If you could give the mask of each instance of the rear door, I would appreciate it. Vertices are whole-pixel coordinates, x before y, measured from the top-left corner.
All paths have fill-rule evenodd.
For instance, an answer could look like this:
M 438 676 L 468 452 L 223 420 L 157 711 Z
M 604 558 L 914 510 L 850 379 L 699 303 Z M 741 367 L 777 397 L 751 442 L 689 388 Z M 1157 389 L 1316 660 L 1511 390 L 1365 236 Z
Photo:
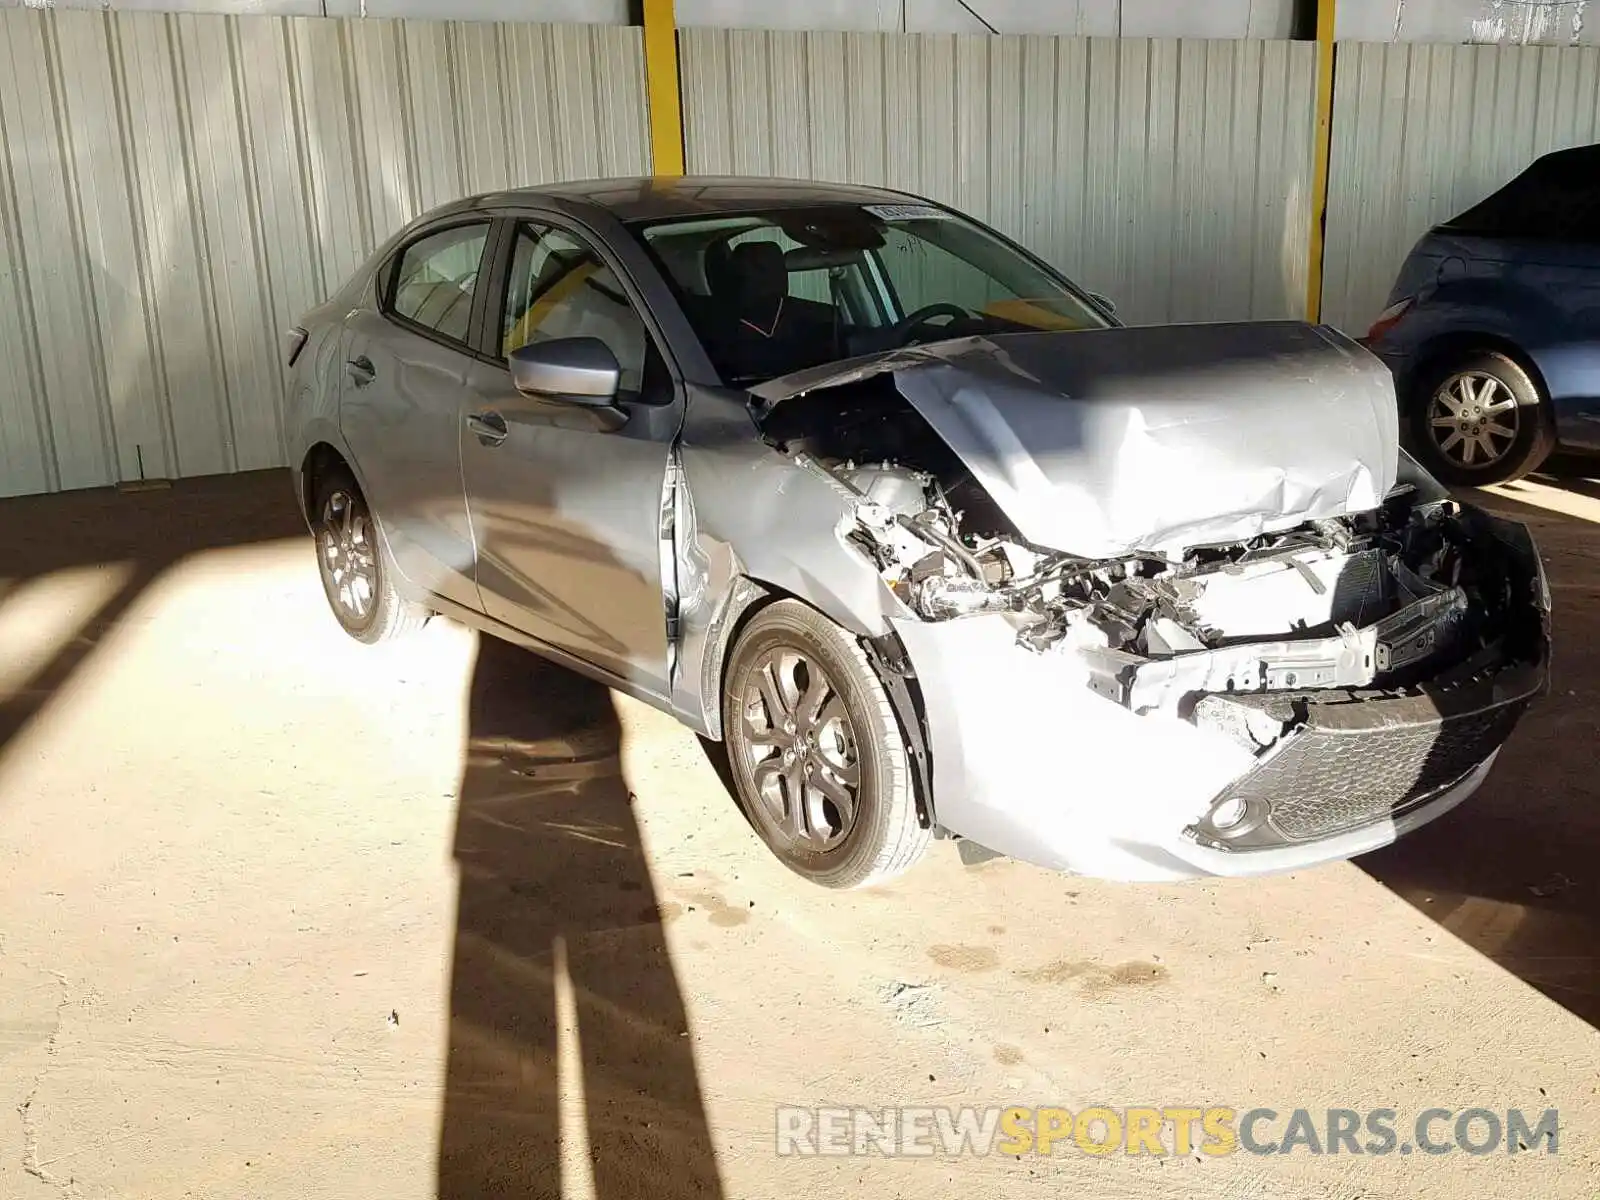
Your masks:
M 359 468 L 363 484 L 401 573 L 418 587 L 474 609 L 478 608 L 473 541 L 461 478 L 461 415 L 471 363 L 471 330 L 486 297 L 480 283 L 493 225 L 488 217 L 468 217 L 424 230 L 402 247 L 379 275 L 378 294 L 349 320 L 344 351 L 341 427 Z
M 633 287 L 616 263 L 588 234 L 550 219 L 515 221 L 502 252 L 505 276 L 486 324 L 486 355 L 470 369 L 461 462 L 477 546 L 477 581 L 483 610 L 490 616 L 603 670 L 638 693 L 661 698 L 669 693 L 666 572 L 672 571 L 671 530 L 664 525 L 663 508 L 673 444 L 681 416 L 680 390 Z M 516 391 L 505 357 L 527 343 L 570 337 L 596 337 L 612 349 L 623 371 L 619 403 L 628 418 L 615 430 L 589 409 Z

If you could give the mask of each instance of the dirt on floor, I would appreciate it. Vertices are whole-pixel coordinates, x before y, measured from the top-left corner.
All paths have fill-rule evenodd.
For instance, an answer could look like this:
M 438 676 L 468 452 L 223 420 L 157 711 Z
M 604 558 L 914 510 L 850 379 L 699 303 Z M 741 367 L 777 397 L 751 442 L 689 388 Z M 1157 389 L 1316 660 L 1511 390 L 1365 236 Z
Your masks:
M 0 1197 L 53 1197 L 788 1197 L 1189 1196 L 1273 1198 L 1593 1196 L 1600 1183 L 1600 709 L 1600 491 L 1581 476 L 1510 486 L 1483 500 L 1532 523 L 1547 557 L 1558 609 L 1555 687 L 1517 733 L 1488 786 L 1464 807 L 1383 853 L 1289 877 L 1154 887 L 1099 884 L 1000 860 L 966 867 L 946 842 L 909 876 L 884 890 L 837 896 L 806 885 L 772 862 L 740 818 L 695 738 L 662 715 L 443 620 L 409 641 L 374 650 L 345 639 L 328 613 L 282 474 L 181 482 L 168 492 L 88 493 L 0 503 Z M 1051 1152 L 885 1156 L 865 1125 L 859 1154 L 780 1154 L 780 1130 L 834 1128 L 821 1108 L 1111 1107 L 1270 1109 L 1252 1139 L 1290 1153 L 1173 1153 L 1089 1154 L 1065 1131 Z M 1438 1108 L 1432 1139 L 1452 1143 L 1457 1113 L 1559 1112 L 1558 1153 L 1355 1153 L 1370 1137 L 1321 1155 L 1291 1129 L 1301 1108 L 1324 1143 L 1329 1109 L 1392 1109 L 1397 1142 L 1410 1145 L 1417 1117 Z M 1466 1140 L 1482 1144 L 1490 1127 L 1479 1113 Z

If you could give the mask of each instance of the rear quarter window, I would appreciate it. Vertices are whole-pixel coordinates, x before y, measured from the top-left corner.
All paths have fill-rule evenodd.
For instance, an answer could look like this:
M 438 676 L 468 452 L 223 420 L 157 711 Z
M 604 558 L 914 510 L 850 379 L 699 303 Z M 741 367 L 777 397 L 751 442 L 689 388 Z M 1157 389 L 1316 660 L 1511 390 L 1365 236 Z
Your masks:
M 387 284 L 390 312 L 411 323 L 434 332 L 451 341 L 466 344 L 470 335 L 470 322 L 489 226 L 485 223 L 449 227 L 427 235 L 405 247 L 393 262 Z

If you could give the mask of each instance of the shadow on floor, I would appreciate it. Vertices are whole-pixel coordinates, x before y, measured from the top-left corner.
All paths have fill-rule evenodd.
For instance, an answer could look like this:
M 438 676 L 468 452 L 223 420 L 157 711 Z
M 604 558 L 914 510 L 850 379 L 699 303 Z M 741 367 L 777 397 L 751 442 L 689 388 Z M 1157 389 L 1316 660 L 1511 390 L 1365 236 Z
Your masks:
M 608 691 L 494 639 L 482 638 L 471 686 L 455 851 L 461 878 L 452 974 L 450 1035 L 438 1185 L 445 1200 L 499 1196 L 718 1197 L 720 1192 L 685 1016 L 620 762 L 622 734 Z M 280 541 L 303 543 L 307 572 L 316 570 L 311 541 L 294 504 L 287 471 L 175 481 L 170 489 L 131 494 L 106 489 L 0 501 L 0 602 L 31 581 L 68 569 L 127 564 L 127 579 L 64 634 L 50 657 L 0 696 L 0 756 L 67 685 L 163 574 L 206 552 Z M 249 636 L 249 613 L 240 613 L 241 636 Z
M 720 1189 L 683 1010 L 654 893 L 620 767 L 621 731 L 605 690 L 485 637 L 472 683 L 470 738 L 463 769 L 457 846 L 461 883 L 438 1189 L 444 1198 L 559 1195 L 585 1155 L 599 1196 L 718 1196 Z M 1432 920 L 1591 1025 L 1600 1028 L 1600 565 L 1600 524 L 1493 497 L 1482 502 L 1531 525 L 1549 564 L 1556 605 L 1553 690 L 1523 721 L 1486 788 L 1455 812 L 1358 864 Z M 284 471 L 178 482 L 171 491 L 134 495 L 98 491 L 0 502 L 0 590 L 71 567 L 131 562 L 133 576 L 0 703 L 0 755 L 68 681 L 163 572 L 204 551 L 305 538 Z
M 451 989 L 449 1051 L 438 1191 L 443 1200 L 497 1196 L 714 1197 L 721 1193 L 681 997 L 664 937 L 662 912 L 648 870 L 621 765 L 622 733 L 608 690 L 494 639 L 482 636 L 470 691 L 469 728 L 455 846 L 461 882 Z
M 1600 744 L 1600 525 L 1486 495 L 1475 501 L 1530 525 L 1548 563 L 1554 599 L 1554 645 L 1551 694 L 1536 704 L 1511 738 L 1486 786 L 1458 809 L 1383 850 L 1357 859 L 1359 866 L 1450 932 L 1593 1026 L 1600 1028 L 1600 779 L 1595 748 Z
M 288 471 L 277 470 L 175 481 L 170 489 L 126 494 L 108 488 L 0 501 L 0 590 L 11 591 L 35 579 L 72 568 L 129 564 L 127 579 L 61 643 L 50 659 L 0 698 L 0 755 L 58 694 L 159 577 L 188 558 L 206 552 L 289 539 L 304 540 L 310 560 L 310 538 L 295 506 Z

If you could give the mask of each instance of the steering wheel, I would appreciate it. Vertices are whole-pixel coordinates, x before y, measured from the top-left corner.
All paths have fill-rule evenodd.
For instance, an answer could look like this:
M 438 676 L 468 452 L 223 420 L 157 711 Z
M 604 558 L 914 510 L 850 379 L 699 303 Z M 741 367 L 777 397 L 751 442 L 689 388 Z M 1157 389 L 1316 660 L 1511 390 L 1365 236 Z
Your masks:
M 955 320 L 966 320 L 972 315 L 969 311 L 953 303 L 941 302 L 927 305 L 914 311 L 895 324 L 894 328 L 902 343 L 909 343 L 922 326 L 939 316 L 947 316 Z

